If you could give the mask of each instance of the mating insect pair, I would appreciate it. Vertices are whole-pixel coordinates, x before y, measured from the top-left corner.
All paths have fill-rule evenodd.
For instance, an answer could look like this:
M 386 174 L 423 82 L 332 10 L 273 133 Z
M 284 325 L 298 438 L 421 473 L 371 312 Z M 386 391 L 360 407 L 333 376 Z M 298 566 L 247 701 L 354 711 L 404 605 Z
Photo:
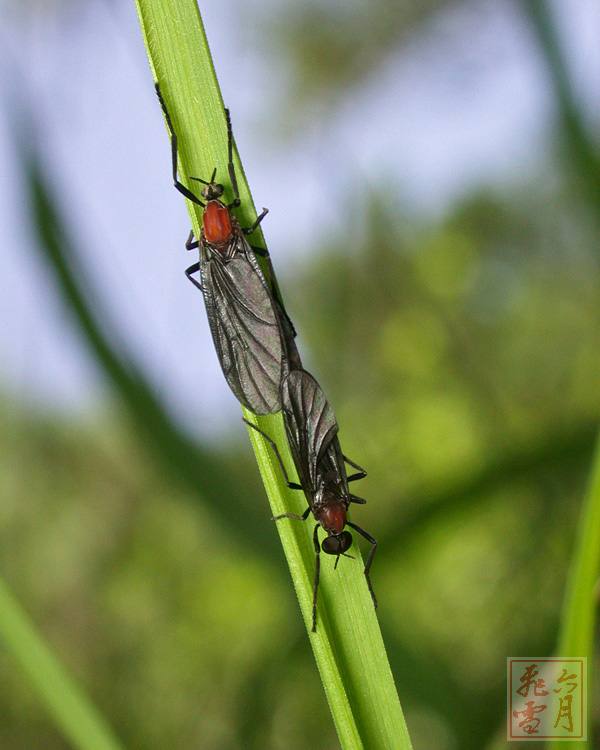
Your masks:
M 345 555 L 352 545 L 352 535 L 344 528 L 349 525 L 372 544 L 364 572 L 375 607 L 376 603 L 368 572 L 378 543 L 372 536 L 346 518 L 350 503 L 366 503 L 349 492 L 348 483 L 366 476 L 366 472 L 343 456 L 337 435 L 339 429 L 334 413 L 317 381 L 303 369 L 294 341 L 295 331 L 274 283 L 269 260 L 270 280 L 265 276 L 255 254 L 269 259 L 267 251 L 249 246 L 245 236 L 253 232 L 267 213 L 266 208 L 251 227 L 243 230 L 230 210 L 241 205 L 233 162 L 232 132 L 229 114 L 225 109 L 228 140 L 228 168 L 234 199 L 229 205 L 221 201 L 225 187 L 215 182 L 216 168 L 209 181 L 193 178 L 206 186 L 200 191 L 205 203 L 179 181 L 177 174 L 177 138 L 166 106 L 157 83 L 156 88 L 171 137 L 173 183 L 186 198 L 204 208 L 201 235 L 196 242 L 191 235 L 186 243 L 187 249 L 200 248 L 200 262 L 187 268 L 186 275 L 203 293 L 211 332 L 222 370 L 231 389 L 242 405 L 258 416 L 273 413 L 282 409 L 289 446 L 301 485 L 290 482 L 276 444 L 254 424 L 246 423 L 265 437 L 274 450 L 287 485 L 293 489 L 303 490 L 309 504 L 304 515 L 284 514 L 273 519 L 290 518 L 306 520 L 312 511 L 316 523 L 313 536 L 316 560 L 313 596 L 312 631 L 316 631 L 316 605 L 320 571 L 320 551 L 336 556 Z M 319 525 L 329 534 L 320 546 L 318 538 Z M 348 478 L 344 461 L 358 470 Z M 192 276 L 200 270 L 200 283 Z

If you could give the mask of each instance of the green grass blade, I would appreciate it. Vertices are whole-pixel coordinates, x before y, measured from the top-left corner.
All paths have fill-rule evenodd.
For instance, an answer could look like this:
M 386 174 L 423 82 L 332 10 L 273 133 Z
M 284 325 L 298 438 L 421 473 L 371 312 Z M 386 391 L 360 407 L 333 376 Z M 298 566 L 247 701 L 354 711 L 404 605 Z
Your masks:
M 123 747 L 113 734 L 96 708 L 64 668 L 40 635 L 27 615 L 0 579 L 0 637 L 6 647 L 28 676 L 38 695 L 45 704 L 59 727 L 75 748 L 82 750 L 122 750 Z
M 363 574 L 363 563 L 355 544 L 351 552 L 357 559 L 341 559 L 337 572 L 333 570 L 333 559 L 323 560 L 318 609 L 318 632 L 311 635 L 311 642 L 342 747 L 375 750 L 411 748 L 410 742 L 375 614 Z M 186 178 L 191 175 L 208 179 L 216 165 L 218 178 L 228 187 L 226 130 L 222 101 L 198 9 L 194 0 L 136 0 L 140 22 L 152 71 L 161 88 L 179 140 L 180 179 L 194 191 L 198 188 Z M 306 624 L 310 629 L 315 558 L 312 538 L 313 524 L 285 519 L 277 525 Z M 264 439 L 252 430 L 251 437 L 274 515 L 286 512 L 302 513 L 307 504 L 301 493 L 289 491 L 285 486 L 276 460 Z M 270 435 L 279 447 L 291 476 L 293 472 L 280 415 L 259 419 L 246 412 L 246 417 Z M 238 215 L 243 226 L 250 226 L 256 215 L 237 155 L 235 161 L 242 205 Z M 197 207 L 188 203 L 195 233 L 199 234 L 201 217 Z M 226 190 L 225 200 L 231 200 L 231 193 Z M 235 113 L 231 114 L 235 129 Z
M 587 657 L 588 679 L 588 734 L 592 729 L 592 721 L 595 690 L 591 682 L 593 673 L 594 633 L 598 600 L 598 578 L 600 574 L 600 441 L 598 441 L 587 494 L 581 513 L 578 537 L 574 553 L 566 592 L 559 638 L 556 653 L 560 657 Z M 592 747 L 592 739 L 588 737 L 588 742 L 569 742 L 569 750 L 581 750 Z M 560 750 L 564 745 L 559 741 L 554 741 L 549 744 L 550 750 Z

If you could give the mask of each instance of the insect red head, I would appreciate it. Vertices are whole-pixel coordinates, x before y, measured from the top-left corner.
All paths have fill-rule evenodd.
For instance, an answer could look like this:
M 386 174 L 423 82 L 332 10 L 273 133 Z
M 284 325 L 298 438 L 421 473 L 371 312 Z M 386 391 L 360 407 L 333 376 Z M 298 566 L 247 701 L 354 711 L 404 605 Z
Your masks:
M 346 507 L 344 503 L 340 502 L 335 502 L 326 505 L 320 509 L 319 520 L 324 530 L 331 534 L 338 536 L 342 531 L 346 523 Z
M 203 221 L 204 236 L 207 242 L 217 245 L 221 245 L 226 243 L 231 239 L 232 231 L 231 215 L 228 207 L 216 199 L 208 202 L 204 210 Z

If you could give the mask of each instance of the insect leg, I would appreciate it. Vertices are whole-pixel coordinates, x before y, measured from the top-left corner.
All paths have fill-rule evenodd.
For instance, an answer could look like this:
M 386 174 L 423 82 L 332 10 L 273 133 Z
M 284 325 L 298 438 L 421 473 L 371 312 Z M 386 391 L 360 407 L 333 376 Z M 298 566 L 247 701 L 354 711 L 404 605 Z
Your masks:
M 316 621 L 317 611 L 316 607 L 317 603 L 317 597 L 320 573 L 320 546 L 318 538 L 318 533 L 319 523 L 315 527 L 313 535 L 313 539 L 315 551 L 315 575 L 313 593 L 313 609 L 312 632 L 316 632 Z
M 173 125 L 164 100 L 158 83 L 155 83 L 155 88 L 166 120 L 170 135 L 172 155 L 172 175 L 175 188 L 189 200 L 198 205 L 204 208 L 205 204 L 198 198 L 185 186 L 179 181 L 177 173 L 177 158 L 178 154 L 177 137 L 174 130 Z
M 368 556 L 364 571 L 365 576 L 370 594 L 371 594 L 373 602 L 375 608 L 377 608 L 377 601 L 371 583 L 369 575 L 370 568 L 377 546 L 377 540 L 358 526 L 348 521 L 345 523 L 351 527 L 365 538 L 372 546 Z
M 192 229 L 186 241 L 185 246 L 188 251 L 193 249 L 197 249 L 199 246 L 199 242 L 198 240 L 194 240 L 194 233 Z
M 298 484 L 290 481 L 281 457 L 277 447 L 273 440 L 259 428 L 244 418 L 243 421 L 250 427 L 259 433 L 271 446 L 279 463 L 285 481 L 289 489 L 302 490 L 302 487 Z M 308 512 L 305 517 L 298 517 L 301 521 L 306 519 Z M 297 516 L 287 516 L 290 517 L 295 517 Z
M 273 295 L 278 307 L 278 313 L 282 313 L 289 328 L 289 332 L 283 331 L 289 348 L 293 351 L 288 351 L 288 355 L 291 359 L 294 355 L 297 359 L 297 361 L 291 369 L 301 369 L 302 367 L 298 353 L 293 340 L 297 334 L 295 327 L 284 306 L 278 289 L 273 288 Z
M 241 231 L 246 235 L 248 235 L 255 231 L 255 230 L 259 225 L 268 212 L 268 209 L 263 207 L 263 211 L 262 212 L 255 221 L 251 227 L 245 228 Z M 263 251 L 265 253 L 267 252 Z
M 306 520 L 311 510 L 310 505 L 302 515 L 286 513 L 287 514 L 281 514 L 271 518 L 271 520 L 276 521 L 283 518 L 290 518 L 302 521 Z
M 228 169 L 234 197 L 234 201 L 228 206 L 230 208 L 239 206 L 241 202 L 233 162 L 233 139 L 231 122 L 229 110 L 226 107 L 224 111 L 226 119 L 228 135 Z
M 199 270 L 199 263 L 195 263 L 187 269 L 186 268 L 185 274 L 190 281 L 198 288 L 203 292 L 202 285 L 191 275 Z
M 348 494 L 348 502 L 358 504 L 366 504 L 367 501 L 364 499 L 359 497 L 352 494 Z
M 347 478 L 347 482 L 355 481 L 363 478 L 367 476 L 367 471 L 365 470 L 357 464 L 352 461 L 342 454 L 345 462 L 354 468 L 358 470 L 357 473 L 353 474 Z
M 268 251 L 265 249 L 253 246 L 251 246 L 251 248 L 254 254 L 263 258 L 268 258 L 270 257 Z

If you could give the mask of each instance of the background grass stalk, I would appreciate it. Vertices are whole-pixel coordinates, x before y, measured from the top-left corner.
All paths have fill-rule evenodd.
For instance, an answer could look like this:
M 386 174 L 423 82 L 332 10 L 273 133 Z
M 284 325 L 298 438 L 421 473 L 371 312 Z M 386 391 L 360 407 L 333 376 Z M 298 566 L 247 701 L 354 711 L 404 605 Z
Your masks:
M 563 609 L 560 632 L 556 653 L 557 657 L 574 658 L 587 657 L 588 677 L 588 733 L 592 732 L 593 726 L 592 722 L 595 691 L 592 682 L 593 675 L 594 633 L 598 604 L 600 565 L 600 440 L 598 440 L 587 493 L 581 514 L 578 537 L 572 560 Z M 569 742 L 569 749 L 582 750 L 592 746 L 592 739 L 588 736 L 588 742 Z M 556 740 L 549 743 L 550 750 L 560 750 L 563 746 L 562 742 Z
M 113 734 L 96 708 L 61 663 L 37 631 L 31 620 L 0 579 L 0 638 L 28 676 L 38 695 L 62 732 L 78 750 L 124 750 L 122 746 Z
M 344 559 L 334 573 L 332 559 L 323 560 L 318 609 L 318 631 L 310 636 L 312 646 L 342 746 L 346 748 L 410 748 L 410 742 L 375 614 L 363 574 L 364 565 L 355 544 L 352 550 L 356 560 Z M 159 83 L 178 137 L 181 181 L 188 184 L 190 175 L 208 178 L 216 165 L 218 177 L 226 186 L 225 200 L 232 199 L 227 174 L 227 142 L 222 100 L 197 5 L 193 0 L 136 0 L 143 35 L 153 75 Z M 313 524 L 286 520 L 277 524 L 306 625 L 310 628 L 314 569 Z M 264 440 L 252 431 L 252 440 L 273 513 L 300 512 L 307 506 L 302 493 L 288 491 L 275 460 Z M 245 416 L 270 435 L 280 448 L 290 475 L 294 474 L 280 415 L 258 419 L 247 412 Z M 234 157 L 242 205 L 236 213 L 243 227 L 250 225 L 256 216 L 247 184 L 236 152 Z M 201 209 L 187 202 L 196 237 L 200 231 Z M 252 236 L 252 244 L 260 244 L 261 231 Z M 231 117 L 235 127 L 235 111 Z

